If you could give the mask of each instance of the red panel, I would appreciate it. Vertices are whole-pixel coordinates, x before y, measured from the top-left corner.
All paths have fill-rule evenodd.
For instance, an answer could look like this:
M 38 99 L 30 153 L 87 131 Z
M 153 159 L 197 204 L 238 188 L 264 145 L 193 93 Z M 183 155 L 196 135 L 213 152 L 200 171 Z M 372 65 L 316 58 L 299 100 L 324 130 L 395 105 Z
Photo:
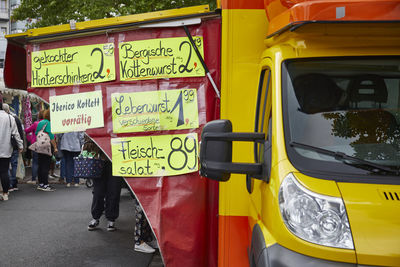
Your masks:
M 249 238 L 249 225 L 247 216 L 219 216 L 219 251 L 218 266 L 223 267 L 244 267 L 249 266 L 248 258 Z
M 264 4 L 263 0 L 222 0 L 221 3 L 222 9 L 264 9 Z
M 24 48 L 9 42 L 7 46 L 6 55 L 5 65 L 4 70 L 4 80 L 6 87 L 10 88 L 26 90 L 27 86 L 27 82 L 25 78 L 26 76 L 26 52 Z
M 87 130 L 86 132 L 111 158 L 111 149 L 110 140 L 113 137 L 153 135 L 196 132 L 200 138 L 201 129 L 207 121 L 219 118 L 219 102 L 211 84 L 206 77 L 196 77 L 192 78 L 177 78 L 153 80 L 123 82 L 118 80 L 112 82 L 51 88 L 29 88 L 29 91 L 38 95 L 48 102 L 50 95 L 61 95 L 98 90 L 102 90 L 105 127 Z M 202 177 L 196 172 L 184 175 L 168 177 L 138 178 L 126 178 L 141 204 L 159 241 L 162 256 L 166 266 L 217 266 L 218 210 L 218 183 Z M 115 92 L 133 92 L 176 89 L 196 88 L 198 93 L 199 122 L 201 126 L 197 129 L 121 134 L 113 134 L 112 129 L 111 102 L 111 94 Z M 50 49 L 62 47 L 86 45 L 98 43 L 114 42 L 117 48 L 119 42 L 147 39 L 175 37 L 185 37 L 184 28 L 164 28 L 162 29 L 143 29 L 98 36 L 44 43 L 37 47 L 27 46 L 28 51 Z M 204 20 L 201 25 L 189 27 L 191 34 L 203 36 L 205 61 L 214 80 L 220 87 L 220 55 L 221 25 L 220 18 Z M 27 59 L 28 65 L 27 77 L 30 82 L 30 56 Z M 119 77 L 119 65 L 116 64 L 117 77 Z M 115 56 L 118 63 L 118 49 Z

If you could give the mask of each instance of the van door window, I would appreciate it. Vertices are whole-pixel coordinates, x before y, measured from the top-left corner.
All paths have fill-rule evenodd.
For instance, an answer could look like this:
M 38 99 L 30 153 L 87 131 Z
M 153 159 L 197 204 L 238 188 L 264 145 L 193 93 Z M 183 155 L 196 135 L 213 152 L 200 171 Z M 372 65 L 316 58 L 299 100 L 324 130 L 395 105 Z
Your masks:
M 256 163 L 261 163 L 265 164 L 266 169 L 270 169 L 270 157 L 265 157 L 265 148 L 270 147 L 269 142 L 270 138 L 268 134 L 270 126 L 271 118 L 270 119 L 271 113 L 270 89 L 271 87 L 271 70 L 267 68 L 263 69 L 260 75 L 256 108 L 255 125 L 254 132 L 261 132 L 266 134 L 266 138 L 263 142 L 254 144 L 254 157 Z M 253 180 L 249 175 L 246 179 L 246 183 L 248 192 L 251 193 L 253 188 Z M 268 175 L 262 174 L 261 177 L 252 177 L 263 180 L 269 179 L 269 170 Z
M 270 90 L 271 82 L 271 71 L 268 69 L 264 69 L 261 73 L 260 77 L 260 81 L 258 91 L 257 103 L 256 107 L 255 128 L 254 132 L 264 132 L 266 133 L 268 125 L 268 121 L 270 116 L 270 101 L 268 101 L 268 94 Z M 263 148 L 264 144 L 256 144 L 254 149 L 255 155 L 255 161 L 258 163 L 262 162 L 263 158 Z

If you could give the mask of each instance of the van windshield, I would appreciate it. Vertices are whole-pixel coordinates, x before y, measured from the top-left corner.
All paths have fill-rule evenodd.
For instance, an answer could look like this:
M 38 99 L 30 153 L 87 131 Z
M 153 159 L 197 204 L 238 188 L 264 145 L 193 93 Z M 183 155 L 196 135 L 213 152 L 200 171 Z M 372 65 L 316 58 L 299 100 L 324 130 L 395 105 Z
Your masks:
M 375 58 L 347 58 L 335 59 L 329 58 L 305 60 L 293 60 L 285 61 L 283 65 L 283 101 L 285 136 L 289 158 L 297 169 L 310 171 L 337 172 L 351 174 L 365 174 L 394 175 L 381 170 L 399 170 L 400 164 L 400 58 L 373 57 Z M 354 162 L 344 160 L 322 150 L 334 152 L 363 160 L 366 164 L 362 164 L 358 161 Z M 384 166 L 379 171 L 367 164 L 374 166 Z

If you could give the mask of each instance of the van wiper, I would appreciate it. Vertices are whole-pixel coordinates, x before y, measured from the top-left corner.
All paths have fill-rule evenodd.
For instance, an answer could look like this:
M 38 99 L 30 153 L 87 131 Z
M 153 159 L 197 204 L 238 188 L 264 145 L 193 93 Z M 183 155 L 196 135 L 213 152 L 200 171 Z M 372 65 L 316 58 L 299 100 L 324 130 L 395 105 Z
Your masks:
M 360 166 L 368 167 L 369 171 L 376 172 L 383 171 L 395 174 L 395 175 L 399 175 L 400 174 L 400 170 L 396 170 L 388 167 L 355 157 L 346 154 L 342 152 L 333 151 L 309 145 L 296 142 L 290 142 L 290 144 L 293 148 L 293 146 L 309 150 L 312 150 L 317 152 L 323 154 L 331 156 L 337 160 L 339 160 L 346 164 L 356 167 L 362 167 Z M 345 161 L 352 161 L 357 164 L 352 164 Z

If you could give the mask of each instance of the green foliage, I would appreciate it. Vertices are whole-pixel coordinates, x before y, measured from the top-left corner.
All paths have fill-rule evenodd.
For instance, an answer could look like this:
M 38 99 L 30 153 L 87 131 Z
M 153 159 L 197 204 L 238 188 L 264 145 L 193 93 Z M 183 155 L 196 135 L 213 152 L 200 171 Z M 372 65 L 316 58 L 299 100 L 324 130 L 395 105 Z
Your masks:
M 155 11 L 185 7 L 198 5 L 209 4 L 212 11 L 216 6 L 216 0 L 67 0 L 22 0 L 20 6 L 13 11 L 12 21 L 27 20 L 29 23 L 26 28 L 33 28 L 63 24 L 67 24 L 70 20 L 81 21 L 99 19 L 118 16 L 150 12 Z

